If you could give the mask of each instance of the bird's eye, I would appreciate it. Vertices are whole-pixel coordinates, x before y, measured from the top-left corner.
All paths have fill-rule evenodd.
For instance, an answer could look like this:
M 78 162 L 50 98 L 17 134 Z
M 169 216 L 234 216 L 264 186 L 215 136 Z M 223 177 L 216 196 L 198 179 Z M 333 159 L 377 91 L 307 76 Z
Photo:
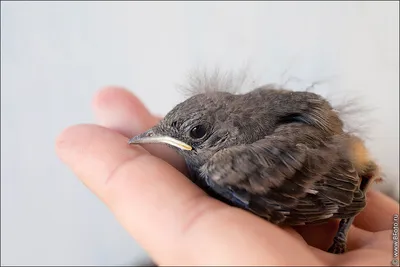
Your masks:
M 198 125 L 194 127 L 190 130 L 190 136 L 195 139 L 199 139 L 205 136 L 207 132 L 206 131 L 206 127 L 202 125 Z

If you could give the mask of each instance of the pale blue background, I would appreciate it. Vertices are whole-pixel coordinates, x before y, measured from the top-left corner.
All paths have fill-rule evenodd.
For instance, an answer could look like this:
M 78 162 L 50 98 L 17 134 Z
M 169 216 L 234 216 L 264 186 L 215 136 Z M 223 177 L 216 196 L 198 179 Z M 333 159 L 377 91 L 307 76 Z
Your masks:
M 205 2 L 201 3 L 77 2 L 1 2 L 1 225 L 1 265 L 85 265 L 124 264 L 143 257 L 144 253 L 117 223 L 105 206 L 89 192 L 55 156 L 53 142 L 62 129 L 72 124 L 93 121 L 90 105 L 92 97 L 98 88 L 111 84 L 123 85 L 135 92 L 153 112 L 164 114 L 183 98 L 175 86 L 183 82 L 187 71 L 195 67 L 210 67 L 219 66 L 227 70 L 250 66 L 255 81 L 282 83 L 290 78 L 293 89 L 301 89 L 318 80 L 330 80 L 315 90 L 328 95 L 357 97 L 366 108 L 373 108 L 373 112 L 362 114 L 358 118 L 370 124 L 368 145 L 385 170 L 388 181 L 382 187 L 393 196 L 398 196 L 399 129 L 399 2 L 277 3 Z

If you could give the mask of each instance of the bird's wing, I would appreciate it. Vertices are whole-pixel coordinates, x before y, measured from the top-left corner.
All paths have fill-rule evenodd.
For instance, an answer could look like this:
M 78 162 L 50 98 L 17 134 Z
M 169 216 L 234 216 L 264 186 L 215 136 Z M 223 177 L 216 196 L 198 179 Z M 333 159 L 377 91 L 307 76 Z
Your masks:
M 356 172 L 349 161 L 341 154 L 335 137 L 316 146 L 312 147 L 305 141 L 309 139 L 281 135 L 277 136 L 272 135 L 249 145 L 241 145 L 222 150 L 215 154 L 201 169 L 201 175 L 206 178 L 210 187 L 234 205 L 247 209 L 276 223 L 288 222 L 292 224 L 298 224 L 327 219 L 337 213 L 339 209 L 344 209 L 352 204 L 359 186 L 359 180 Z M 293 142 L 295 138 L 304 142 Z

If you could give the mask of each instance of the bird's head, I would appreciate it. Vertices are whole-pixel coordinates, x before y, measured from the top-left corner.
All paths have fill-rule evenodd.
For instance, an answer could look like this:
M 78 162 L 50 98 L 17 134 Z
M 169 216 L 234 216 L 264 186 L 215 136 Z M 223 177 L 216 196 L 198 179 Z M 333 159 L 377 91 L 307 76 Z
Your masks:
M 332 109 L 328 102 L 318 95 L 306 92 L 295 92 L 287 90 L 278 90 L 267 88 L 260 88 L 245 94 L 237 95 L 226 92 L 217 92 L 197 94 L 174 107 L 157 125 L 145 132 L 130 139 L 129 144 L 152 143 L 163 143 L 175 149 L 185 160 L 188 165 L 193 168 L 199 168 L 211 158 L 217 151 L 234 146 L 250 144 L 271 134 L 279 127 L 285 124 L 292 124 L 296 125 L 303 124 L 320 129 L 322 135 L 329 136 L 342 132 L 342 123 L 339 117 Z
M 147 131 L 128 140 L 130 144 L 157 143 L 164 143 L 171 147 L 184 157 L 185 161 L 191 165 L 199 167 L 205 163 L 212 155 L 221 149 L 230 146 L 235 139 L 235 132 L 228 126 L 229 116 L 229 109 L 227 103 L 236 96 L 229 93 L 218 92 L 213 94 L 199 94 L 192 97 L 174 107 L 159 123 Z

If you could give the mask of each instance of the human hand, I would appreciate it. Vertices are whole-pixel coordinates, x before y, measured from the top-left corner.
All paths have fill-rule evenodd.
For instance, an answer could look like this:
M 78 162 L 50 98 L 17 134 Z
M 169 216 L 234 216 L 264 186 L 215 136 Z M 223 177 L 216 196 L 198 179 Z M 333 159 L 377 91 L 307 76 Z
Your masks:
M 393 215 L 399 213 L 399 204 L 378 192 L 369 191 L 367 207 L 355 220 L 348 237 L 348 253 L 341 255 L 330 254 L 325 251 L 332 242 L 338 222 L 334 221 L 324 225 L 280 228 L 246 211 L 226 205 L 208 196 L 185 177 L 185 165 L 182 158 L 164 145 L 152 144 L 140 146 L 128 145 L 127 139 L 144 131 L 156 124 L 159 118 L 152 115 L 136 97 L 124 89 L 114 88 L 106 88 L 96 95 L 93 102 L 94 111 L 102 126 L 92 125 L 79 125 L 68 128 L 58 138 L 56 144 L 57 154 L 74 172 L 84 184 L 104 202 L 122 225 L 129 233 L 149 254 L 158 265 L 215 265 L 265 265 L 330 265 L 368 265 L 375 266 L 390 265 L 393 258 L 393 242 L 392 237 Z

